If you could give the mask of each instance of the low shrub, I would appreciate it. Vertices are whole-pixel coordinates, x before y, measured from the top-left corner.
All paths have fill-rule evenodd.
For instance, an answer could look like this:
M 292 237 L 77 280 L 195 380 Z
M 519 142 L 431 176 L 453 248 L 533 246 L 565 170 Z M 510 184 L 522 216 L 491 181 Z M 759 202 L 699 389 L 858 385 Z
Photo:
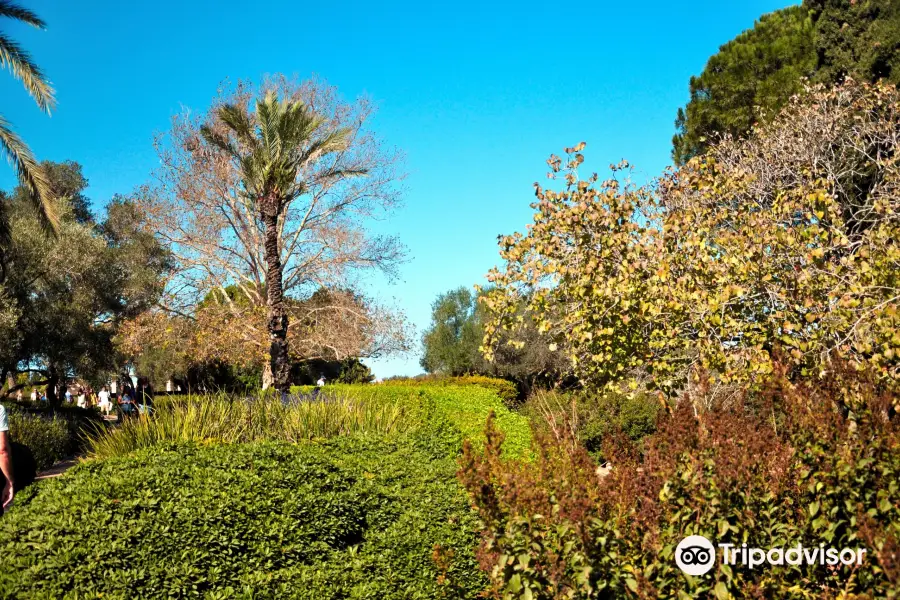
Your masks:
M 68 423 L 65 419 L 57 417 L 48 418 L 24 413 L 14 413 L 9 415 L 10 435 L 11 440 L 19 443 L 29 448 L 37 469 L 42 470 L 49 468 L 57 461 L 69 455 L 73 449 Z
M 59 407 L 53 409 L 45 405 L 35 405 L 27 401 L 22 403 L 14 402 L 3 403 L 9 416 L 10 436 L 13 446 L 13 463 L 17 485 L 21 487 L 30 484 L 34 479 L 37 472 L 47 469 L 60 460 L 81 452 L 86 433 L 99 431 L 103 426 L 102 420 L 96 412 L 76 407 Z
M 414 432 L 427 425 L 439 428 L 443 422 L 457 430 L 460 437 L 452 452 L 458 454 L 463 438 L 472 438 L 479 446 L 484 438 L 483 425 L 492 410 L 499 426 L 507 433 L 509 440 L 505 450 L 506 456 L 523 456 L 530 446 L 531 436 L 527 418 L 509 410 L 492 391 L 474 386 L 411 386 L 385 384 L 381 385 L 328 385 L 315 401 L 308 398 L 313 388 L 295 388 L 296 395 L 286 407 L 272 395 L 246 398 L 221 395 L 211 396 L 171 396 L 158 398 L 152 416 L 125 420 L 121 426 L 89 438 L 89 452 L 96 457 L 116 456 L 159 443 L 187 441 L 204 442 L 244 442 L 274 440 L 292 442 L 330 438 L 345 435 L 399 435 Z
M 478 386 L 493 391 L 504 403 L 507 407 L 514 408 L 518 405 L 520 396 L 515 382 L 502 379 L 478 375 L 468 375 L 455 377 L 435 376 L 429 376 L 417 378 L 395 378 L 385 382 L 385 385 L 398 386 Z
M 121 457 L 83 463 L 62 477 L 22 492 L 13 510 L 0 521 L 0 587 L 7 598 L 160 598 L 183 597 L 228 598 L 374 598 L 397 599 L 473 598 L 488 584 L 476 563 L 477 521 L 454 477 L 455 462 L 414 443 L 355 437 L 310 444 L 159 445 Z
M 876 383 L 836 370 L 813 382 L 792 382 L 779 373 L 764 394 L 745 408 L 703 412 L 688 400 L 660 417 L 657 432 L 645 438 L 639 447 L 621 433 L 604 439 L 604 453 L 612 462 L 612 470 L 604 476 L 579 444 L 561 444 L 547 434 L 538 434 L 535 463 L 505 460 L 501 455 L 503 435 L 490 424 L 483 453 L 466 446 L 459 476 L 471 494 L 485 529 L 479 556 L 497 596 L 505 598 L 648 598 L 731 597 L 786 598 L 835 597 L 891 598 L 900 586 L 900 432 L 892 396 L 882 393 Z M 712 571 L 698 578 L 683 574 L 674 561 L 675 546 L 687 535 L 701 535 L 714 542 L 762 548 L 825 547 L 868 550 L 863 565 L 766 565 L 755 569 L 721 564 L 721 553 Z
M 566 438 L 572 438 L 583 446 L 589 454 L 600 462 L 604 461 L 602 449 L 604 440 L 620 432 L 636 443 L 655 431 L 657 417 L 662 407 L 660 401 L 647 394 L 641 393 L 629 394 L 613 390 L 601 391 L 539 392 L 531 396 L 523 407 L 522 412 L 529 417 L 534 425 L 552 436 L 560 443 Z

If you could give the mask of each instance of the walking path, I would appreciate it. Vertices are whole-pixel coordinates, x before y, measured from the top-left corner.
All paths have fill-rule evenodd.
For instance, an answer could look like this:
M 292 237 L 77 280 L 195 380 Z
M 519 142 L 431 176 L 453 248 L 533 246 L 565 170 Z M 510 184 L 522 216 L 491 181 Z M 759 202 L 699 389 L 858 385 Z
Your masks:
M 46 479 L 58 477 L 64 473 L 70 468 L 76 465 L 81 456 L 75 456 L 58 462 L 48 469 L 37 474 L 34 481 L 40 481 Z M 118 416 L 115 414 L 111 415 L 102 415 L 105 421 L 114 425 L 118 423 Z
M 74 458 L 66 459 L 56 463 L 49 469 L 37 474 L 34 481 L 39 481 L 45 479 L 57 477 L 61 475 L 71 467 L 77 464 L 77 457 Z

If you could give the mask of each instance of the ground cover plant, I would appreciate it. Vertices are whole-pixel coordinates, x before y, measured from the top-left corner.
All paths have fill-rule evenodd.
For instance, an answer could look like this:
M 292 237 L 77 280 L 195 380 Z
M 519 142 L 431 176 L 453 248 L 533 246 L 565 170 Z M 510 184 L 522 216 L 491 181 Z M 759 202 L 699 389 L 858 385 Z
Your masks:
M 509 457 L 525 456 L 531 440 L 527 419 L 508 410 L 496 393 L 474 386 L 327 386 L 316 401 L 283 405 L 271 395 L 252 399 L 178 396 L 157 403 L 156 416 L 134 418 L 90 441 L 95 456 L 61 477 L 20 493 L 13 510 L 0 523 L 0 590 L 16 598 L 135 598 L 196 597 L 221 598 L 473 598 L 488 585 L 475 556 L 478 538 L 477 518 L 455 473 L 464 437 L 476 435 L 475 446 L 484 446 L 483 424 L 492 411 L 511 438 Z
M 463 491 L 453 484 L 454 461 L 409 444 L 343 438 L 320 444 L 265 443 L 216 445 L 158 445 L 126 456 L 86 463 L 64 477 L 43 484 L 0 522 L 0 546 L 5 557 L 0 572 L 0 587 L 8 598 L 165 598 L 172 597 L 243 598 L 401 598 L 472 597 L 486 584 L 473 557 L 477 531 Z

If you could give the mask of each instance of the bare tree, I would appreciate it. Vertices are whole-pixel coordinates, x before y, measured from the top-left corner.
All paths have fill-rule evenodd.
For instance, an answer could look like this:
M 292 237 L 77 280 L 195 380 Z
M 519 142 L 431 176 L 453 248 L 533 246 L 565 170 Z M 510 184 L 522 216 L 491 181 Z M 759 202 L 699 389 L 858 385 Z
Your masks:
M 287 385 L 288 339 L 297 338 L 287 330 L 307 327 L 302 317 L 289 324 L 290 303 L 310 298 L 318 290 L 354 289 L 363 273 L 377 269 L 392 279 L 405 253 L 397 238 L 373 235 L 367 227 L 399 206 L 401 193 L 400 152 L 385 148 L 367 126 L 375 109 L 365 97 L 347 104 L 328 83 L 316 78 L 297 83 L 278 75 L 257 88 L 246 83 L 221 90 L 208 112 L 198 117 L 187 111 L 173 118 L 171 130 L 156 142 L 161 165 L 154 182 L 138 191 L 138 202 L 155 232 L 177 259 L 177 269 L 167 288 L 166 312 L 196 319 L 196 307 L 213 292 L 221 308 L 242 326 L 226 328 L 271 349 L 263 386 L 273 383 L 282 391 Z M 341 294 L 331 294 L 334 304 L 320 309 L 332 315 L 359 309 L 360 304 L 341 302 Z M 360 337 L 359 351 L 362 356 L 382 344 Z M 228 291 L 236 287 L 245 301 L 237 303 Z M 267 308 L 267 323 L 261 328 L 258 317 L 262 308 Z M 378 318 L 390 318 L 382 310 Z M 394 332 L 386 338 L 400 339 Z

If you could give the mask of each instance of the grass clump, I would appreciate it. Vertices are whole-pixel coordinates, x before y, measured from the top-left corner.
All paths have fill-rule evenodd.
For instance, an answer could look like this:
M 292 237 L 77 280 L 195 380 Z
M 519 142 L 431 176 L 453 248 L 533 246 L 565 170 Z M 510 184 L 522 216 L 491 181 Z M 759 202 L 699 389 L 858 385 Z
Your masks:
M 414 407 L 364 394 L 351 395 L 340 392 L 324 394 L 317 401 L 302 401 L 295 397 L 285 404 L 271 396 L 247 397 L 234 397 L 223 394 L 206 396 L 180 396 L 158 403 L 153 415 L 127 419 L 118 428 L 89 437 L 88 448 L 91 457 L 104 458 L 126 454 L 135 450 L 163 443 L 193 442 L 200 443 L 245 443 L 263 441 L 281 441 L 293 443 L 362 434 L 387 435 L 405 432 L 416 426 L 420 418 Z

